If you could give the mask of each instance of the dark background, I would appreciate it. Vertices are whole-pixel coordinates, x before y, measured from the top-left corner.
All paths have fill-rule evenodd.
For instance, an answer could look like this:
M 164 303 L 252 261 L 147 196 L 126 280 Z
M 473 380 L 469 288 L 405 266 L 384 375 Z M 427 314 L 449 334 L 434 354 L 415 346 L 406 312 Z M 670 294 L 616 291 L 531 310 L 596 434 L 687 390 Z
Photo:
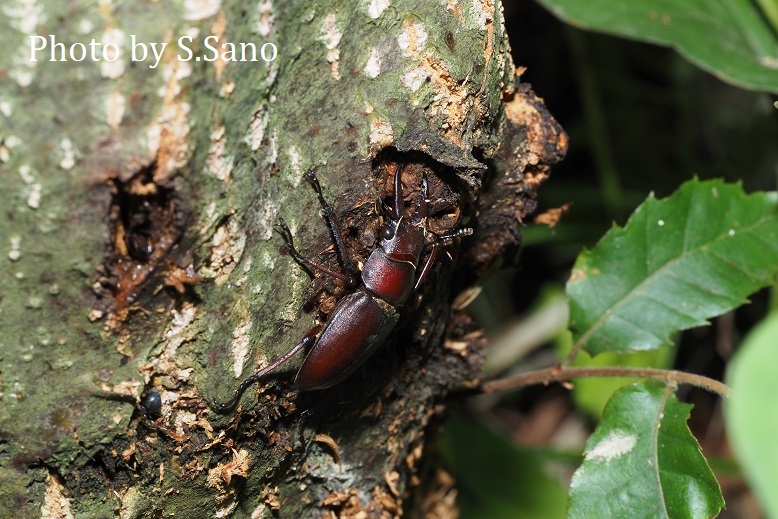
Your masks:
M 504 13 L 515 65 L 527 68 L 521 80 L 530 83 L 571 138 L 567 159 L 552 169 L 552 176 L 539 190 L 538 213 L 570 203 L 569 210 L 553 229 L 528 222 L 520 252 L 488 281 L 481 296 L 471 308 L 490 334 L 497 334 L 507 323 L 530 313 L 549 290 L 562 290 L 578 252 L 593 247 L 614 223 L 623 226 L 632 212 L 651 192 L 663 199 L 692 177 L 741 181 L 746 191 L 775 190 L 778 159 L 776 113 L 771 96 L 728 85 L 690 63 L 674 50 L 580 30 L 564 24 L 534 1 L 504 1 Z M 499 512 L 492 506 L 498 500 L 522 499 L 520 492 L 506 490 L 508 495 L 479 495 L 479 491 L 499 493 L 500 473 L 491 489 L 471 480 L 484 475 L 477 466 L 479 455 L 455 455 L 460 431 L 481 422 L 481 441 L 495 448 L 494 430 L 517 443 L 504 446 L 546 453 L 545 462 L 558 465 L 557 477 L 563 484 L 577 466 L 583 443 L 578 448 L 552 449 L 541 441 L 573 422 L 579 426 L 582 442 L 597 422 L 574 407 L 567 390 L 558 386 L 528 388 L 488 402 L 467 406 L 449 422 L 442 448 L 459 486 L 458 501 L 464 517 L 511 517 L 510 507 Z M 687 331 L 678 336 L 674 368 L 722 380 L 728 360 L 745 333 L 764 316 L 770 303 L 768 290 L 752 295 L 751 304 L 713 320 L 711 326 Z M 719 480 L 728 508 L 719 517 L 759 517 L 760 513 L 731 460 L 718 398 L 701 390 L 680 387 L 678 398 L 695 405 L 689 424 Z M 551 345 L 545 345 L 523 361 L 527 366 L 541 367 L 553 364 L 557 358 Z M 483 452 L 481 458 L 511 459 L 509 454 Z M 536 517 L 517 503 L 516 517 Z M 467 449 L 479 449 L 471 431 Z M 503 477 L 510 478 L 511 469 L 505 468 Z M 537 507 L 538 518 L 545 513 Z

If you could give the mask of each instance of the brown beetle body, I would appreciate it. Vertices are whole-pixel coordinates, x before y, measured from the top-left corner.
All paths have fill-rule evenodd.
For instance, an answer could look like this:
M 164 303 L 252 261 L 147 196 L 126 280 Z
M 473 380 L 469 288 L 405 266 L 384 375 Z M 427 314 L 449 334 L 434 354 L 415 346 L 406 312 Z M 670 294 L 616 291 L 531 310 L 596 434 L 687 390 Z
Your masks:
M 387 338 L 398 322 L 400 309 L 424 280 L 435 260 L 440 244 L 458 236 L 472 234 L 472 229 L 465 229 L 437 238 L 421 272 L 417 273 L 425 247 L 428 186 L 426 175 L 423 179 L 421 198 L 411 218 L 404 216 L 401 176 L 403 166 L 399 165 L 394 176 L 394 198 L 392 217 L 382 231 L 379 244 L 371 253 L 360 273 L 346 254 L 339 225 L 330 207 L 323 198 L 321 187 L 313 173 L 305 176 L 316 192 L 331 230 L 340 262 L 349 273 L 344 276 L 300 255 L 294 247 L 290 230 L 282 220 L 279 225 L 281 233 L 296 261 L 329 274 L 352 286 L 361 281 L 356 291 L 340 300 L 317 340 L 315 336 L 316 328 L 312 328 L 295 347 L 265 368 L 255 373 L 241 384 L 230 401 L 217 405 L 216 410 L 220 412 L 233 408 L 249 385 L 279 366 L 304 347 L 313 345 L 295 378 L 295 385 L 302 390 L 326 389 L 342 381 L 364 363 Z
M 395 172 L 394 219 L 384 227 L 378 247 L 370 254 L 361 273 L 363 285 L 358 291 L 340 301 L 314 346 L 306 358 L 295 379 L 295 385 L 302 390 L 326 389 L 340 382 L 361 365 L 386 339 L 399 320 L 399 309 L 409 299 L 417 282 L 416 273 L 425 244 L 425 232 L 424 225 L 427 214 L 427 182 L 425 177 L 421 200 L 412 219 L 408 221 L 403 215 L 404 210 L 401 189 L 401 166 Z
M 328 321 L 317 342 L 308 354 L 295 379 L 295 385 L 302 390 L 324 389 L 339 383 L 354 371 L 382 345 L 399 320 L 399 313 L 390 314 L 377 302 L 375 298 L 362 289 L 341 300 Z

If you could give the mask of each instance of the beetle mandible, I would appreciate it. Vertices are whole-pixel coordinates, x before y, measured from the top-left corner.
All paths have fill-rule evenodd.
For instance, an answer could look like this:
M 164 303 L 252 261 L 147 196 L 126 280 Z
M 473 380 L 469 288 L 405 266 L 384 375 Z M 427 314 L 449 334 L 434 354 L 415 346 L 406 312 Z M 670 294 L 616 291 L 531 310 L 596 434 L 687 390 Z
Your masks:
M 393 204 L 389 220 L 381 231 L 379 244 L 371 253 L 360 272 L 355 263 L 347 254 L 340 225 L 331 207 L 324 198 L 321 186 L 314 172 L 310 172 L 304 176 L 316 193 L 324 215 L 331 232 L 337 256 L 346 274 L 337 272 L 302 256 L 294 246 L 291 231 L 282 219 L 277 228 L 298 263 L 317 269 L 342 281 L 346 286 L 356 290 L 339 301 L 317 339 L 318 326 L 308 330 L 300 342 L 286 353 L 242 382 L 230 400 L 215 406 L 216 412 L 224 412 L 233 408 L 249 386 L 284 363 L 303 348 L 312 347 L 297 374 L 294 384 L 301 390 L 314 390 L 328 388 L 342 381 L 354 371 L 383 344 L 399 320 L 401 308 L 419 288 L 431 270 L 441 246 L 448 245 L 453 238 L 472 234 L 472 228 L 465 228 L 443 235 L 435 235 L 431 251 L 417 276 L 418 270 L 426 244 L 425 236 L 430 232 L 426 228 L 429 189 L 427 177 L 423 174 L 421 196 L 412 216 L 406 218 L 402 187 L 402 171 L 405 164 L 399 164 L 394 174 L 393 185 Z

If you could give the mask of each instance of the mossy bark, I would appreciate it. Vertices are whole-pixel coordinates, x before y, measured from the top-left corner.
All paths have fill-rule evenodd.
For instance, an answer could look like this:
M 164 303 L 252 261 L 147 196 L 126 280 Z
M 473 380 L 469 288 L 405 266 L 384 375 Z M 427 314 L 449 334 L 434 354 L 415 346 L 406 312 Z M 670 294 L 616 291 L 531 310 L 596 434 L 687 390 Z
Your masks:
M 477 379 L 483 339 L 465 312 L 450 318 L 450 299 L 507 247 L 518 243 L 521 220 L 533 207 L 534 189 L 564 152 L 566 137 L 527 86 L 520 83 L 509 54 L 499 4 L 486 0 L 417 3 L 402 0 L 165 3 L 18 2 L 3 8 L 9 30 L 0 31 L 0 176 L 0 327 L 0 517 L 217 517 L 319 517 L 329 511 L 341 516 L 396 516 L 406 507 L 423 451 L 426 429 L 449 391 Z M 396 332 L 379 353 L 344 383 L 328 391 L 295 393 L 290 376 L 301 359 L 246 393 L 237 412 L 223 416 L 211 413 L 208 403 L 227 399 L 239 380 L 295 344 L 307 329 L 325 318 L 343 289 L 325 279 L 310 280 L 284 252 L 272 226 L 284 217 L 303 251 L 336 267 L 315 196 L 302 179 L 314 167 L 345 230 L 350 251 L 363 261 L 375 245 L 382 205 L 391 195 L 391 172 L 400 161 L 408 164 L 404 179 L 408 204 L 415 205 L 423 172 L 430 178 L 433 211 L 428 228 L 440 234 L 466 218 L 476 235 L 449 248 L 456 261 L 442 260 L 418 299 L 408 304 Z M 65 45 L 64 55 L 41 51 L 30 61 L 32 35 Z M 161 416 L 145 416 L 138 403 L 152 390 L 162 396 Z M 265 48 L 265 60 L 239 61 L 242 42 Z M 168 43 L 157 66 L 138 44 Z M 214 61 L 204 39 L 212 46 L 233 43 L 237 52 Z M 117 60 L 101 52 L 111 42 L 122 52 Z M 93 58 L 88 53 L 91 39 L 101 44 Z M 88 56 L 79 61 L 81 42 Z

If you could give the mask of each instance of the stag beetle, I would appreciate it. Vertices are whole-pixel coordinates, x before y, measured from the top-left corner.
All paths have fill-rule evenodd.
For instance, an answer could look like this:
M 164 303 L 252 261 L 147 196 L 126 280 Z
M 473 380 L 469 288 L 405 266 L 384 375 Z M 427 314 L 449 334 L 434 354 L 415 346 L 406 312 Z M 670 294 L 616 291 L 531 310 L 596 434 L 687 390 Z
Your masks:
M 296 249 L 288 226 L 281 219 L 277 229 L 288 246 L 291 254 L 299 264 L 319 270 L 340 280 L 354 292 L 340 300 L 317 339 L 318 326 L 308 330 L 300 342 L 282 356 L 249 377 L 239 386 L 230 400 L 215 406 L 216 412 L 225 412 L 233 408 L 250 385 L 277 368 L 302 349 L 312 346 L 295 379 L 295 385 L 301 390 L 314 390 L 328 388 L 342 381 L 354 371 L 383 344 L 399 320 L 401 308 L 418 289 L 430 272 L 441 246 L 450 244 L 453 238 L 472 234 L 472 228 L 465 228 L 440 236 L 436 235 L 430 252 L 420 272 L 416 273 L 426 245 L 429 188 L 427 177 L 423 175 L 421 197 L 411 218 L 406 217 L 402 188 L 402 171 L 405 164 L 399 164 L 394 175 L 393 205 L 389 221 L 382 229 L 378 246 L 372 251 L 360 273 L 353 260 L 347 255 L 341 229 L 332 209 L 323 196 L 321 186 L 314 172 L 310 172 L 304 176 L 316 193 L 332 235 L 337 256 L 346 273 L 337 272 L 302 256 Z

